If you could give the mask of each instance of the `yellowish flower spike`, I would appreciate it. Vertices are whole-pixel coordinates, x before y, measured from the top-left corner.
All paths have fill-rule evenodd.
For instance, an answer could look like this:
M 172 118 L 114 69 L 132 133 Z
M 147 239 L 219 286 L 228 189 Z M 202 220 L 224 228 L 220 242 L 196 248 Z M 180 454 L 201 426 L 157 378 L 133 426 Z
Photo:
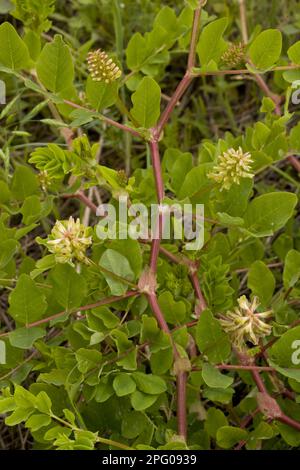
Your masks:
M 88 64 L 88 68 L 92 78 L 92 80 L 97 81 L 102 81 L 106 83 L 110 83 L 116 80 L 120 77 L 122 73 L 120 69 L 113 61 L 105 52 L 99 49 L 89 53 L 87 59 Z
M 245 64 L 245 45 L 241 42 L 237 44 L 231 44 L 227 50 L 225 51 L 221 57 L 221 60 L 225 66 L 231 69 Z
M 238 150 L 231 148 L 219 156 L 216 164 L 213 168 L 212 172 L 208 176 L 209 178 L 214 180 L 221 185 L 220 190 L 229 190 L 234 183 L 239 184 L 242 178 L 253 178 L 254 174 L 251 171 L 251 165 L 253 161 L 249 152 L 244 153 L 241 147 L 239 147 Z
M 258 297 L 255 297 L 251 303 L 244 295 L 238 299 L 238 306 L 233 311 L 229 311 L 223 316 L 219 320 L 223 328 L 230 336 L 234 344 L 239 350 L 243 350 L 247 341 L 251 342 L 252 344 L 257 345 L 260 338 L 270 335 L 272 329 L 271 325 L 268 324 L 263 320 L 268 318 L 272 315 L 272 311 L 268 311 L 260 313 L 256 313 L 256 310 L 259 305 Z
M 51 179 L 49 176 L 47 171 L 45 170 L 41 171 L 40 172 L 38 175 L 38 178 L 40 185 L 42 189 L 42 190 L 46 192 L 51 183 Z
M 89 229 L 80 223 L 79 219 L 75 220 L 71 216 L 69 220 L 57 221 L 56 222 L 46 243 L 48 250 L 55 255 L 57 262 L 62 263 L 67 263 L 74 265 L 73 261 L 76 260 L 88 264 L 88 259 L 85 254 L 87 249 L 92 243 L 92 237 L 88 235 Z

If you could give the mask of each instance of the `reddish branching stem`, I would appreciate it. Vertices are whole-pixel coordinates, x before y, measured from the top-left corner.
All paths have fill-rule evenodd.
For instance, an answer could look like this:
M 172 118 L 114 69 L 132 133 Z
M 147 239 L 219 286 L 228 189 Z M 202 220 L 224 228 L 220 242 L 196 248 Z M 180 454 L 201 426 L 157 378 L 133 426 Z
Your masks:
M 187 69 L 183 78 L 180 82 L 162 114 L 158 124 L 152 131 L 153 140 L 150 143 L 150 149 L 158 202 L 161 203 L 164 197 L 164 186 L 158 145 L 158 141 L 165 126 L 178 102 L 181 98 L 192 81 L 191 68 L 195 65 L 196 47 L 199 33 L 202 1 L 199 0 L 199 6 L 194 13 Z M 187 439 L 186 399 L 186 392 L 187 374 L 184 370 L 177 373 L 177 408 L 178 434 Z M 156 275 L 158 257 L 160 249 L 163 225 L 163 214 L 159 213 L 158 235 L 152 242 L 150 262 L 150 269 L 152 274 Z M 155 291 L 148 295 L 149 302 L 153 312 L 161 328 L 172 338 L 171 333 L 158 303 Z M 197 286 L 195 293 L 197 297 L 202 299 L 202 308 L 204 306 L 200 287 L 195 277 L 193 286 Z M 180 356 L 174 344 L 174 356 L 175 360 Z
M 178 255 L 171 252 L 162 246 L 158 243 L 159 248 L 159 252 L 162 254 L 172 262 L 176 264 L 181 264 L 186 266 L 189 268 L 192 266 L 193 262 L 188 258 L 181 254 Z M 81 201 L 84 205 L 88 207 L 96 214 L 97 210 L 97 206 L 93 203 L 91 199 L 85 195 L 81 190 L 76 193 L 68 194 L 63 194 L 62 197 L 66 199 L 77 199 Z M 143 244 L 147 244 L 152 243 L 148 240 L 138 239 L 139 243 Z
M 186 403 L 186 388 L 188 376 L 186 372 L 179 372 L 177 376 L 177 408 L 178 430 L 178 434 L 186 439 L 187 437 L 187 426 Z
M 178 434 L 187 440 L 187 428 L 186 405 L 186 393 L 187 373 L 183 371 L 179 371 L 177 374 L 177 410 L 178 430 Z M 162 331 L 164 331 L 170 338 L 173 348 L 174 360 L 178 359 L 180 356 L 172 337 L 171 333 L 160 307 L 158 302 L 156 293 L 151 291 L 148 295 L 148 300 L 153 313 Z
M 192 284 L 194 288 L 196 299 L 196 304 L 195 313 L 197 317 L 199 317 L 203 311 L 204 310 L 205 310 L 207 306 L 201 289 L 200 286 L 197 270 L 190 273 L 190 279 Z
M 118 122 L 111 119 L 103 115 L 101 115 L 100 120 L 104 122 L 123 131 L 131 134 L 136 137 L 141 137 L 141 134 L 136 130 L 135 129 Z M 80 109 L 83 110 L 88 111 L 92 114 L 93 110 L 89 108 L 87 108 L 83 106 L 73 102 L 69 100 L 63 99 L 64 103 L 76 109 Z M 97 117 L 99 113 L 98 114 L 95 110 L 95 116 Z
M 191 260 L 181 255 L 178 255 L 171 252 L 162 246 L 160 246 L 160 252 L 165 256 L 172 262 L 176 264 L 181 264 L 189 267 L 191 263 Z
M 281 97 L 277 95 L 272 92 L 264 79 L 260 74 L 256 73 L 254 76 L 256 81 L 258 85 L 266 96 L 270 98 L 275 104 L 275 113 L 280 116 L 281 114 Z M 248 33 L 247 22 L 246 7 L 245 0 L 239 0 L 241 29 L 244 43 L 247 44 L 248 42 Z M 296 157 L 291 156 L 287 159 L 297 172 L 300 172 L 300 163 Z M 298 68 L 298 65 L 291 64 L 291 65 L 287 65 L 288 69 Z M 281 66 L 277 67 L 276 66 L 276 70 L 286 70 Z
M 157 127 L 157 131 L 159 136 L 160 136 L 165 126 L 169 120 L 173 111 L 177 104 L 180 100 L 185 92 L 192 81 L 193 77 L 191 75 L 189 71 L 187 71 L 183 78 L 178 85 L 167 106 L 163 112 Z
M 158 141 L 156 137 L 154 137 L 154 138 L 150 143 L 150 148 L 152 163 L 155 182 L 156 187 L 157 199 L 159 204 L 161 203 L 164 197 L 164 186 L 161 167 L 159 151 Z M 155 129 L 153 132 L 156 133 Z
M 300 431 L 300 423 L 292 418 L 282 413 L 282 416 L 278 418 L 279 421 L 297 430 L 298 431 Z
M 159 233 L 156 234 L 156 238 L 153 239 L 151 245 L 150 266 L 151 271 L 156 274 L 158 258 L 159 256 L 161 239 L 163 227 L 163 215 L 159 213 L 157 223 L 157 229 Z
M 148 300 L 152 311 L 157 321 L 157 322 L 161 329 L 163 331 L 169 336 L 171 337 L 171 333 L 169 329 L 168 325 L 166 321 L 159 305 L 156 294 L 155 292 L 152 292 L 148 294 Z
M 254 382 L 255 380 L 256 385 L 258 389 L 261 393 L 267 393 L 267 391 L 263 381 L 258 371 L 254 369 L 253 368 L 251 372 Z
M 236 75 L 251 75 L 254 73 L 248 69 L 227 69 L 227 70 L 205 71 L 200 71 L 194 70 L 190 73 L 193 78 L 198 77 L 213 76 Z M 275 67 L 270 71 L 274 72 L 279 71 L 283 71 L 296 70 L 300 68 L 300 65 L 292 64 L 291 64 L 284 66 L 279 66 Z M 259 75 L 263 75 L 268 72 L 260 72 Z
M 273 367 L 267 366 L 246 365 L 239 364 L 218 364 L 214 366 L 216 367 L 215 368 L 222 370 L 232 370 L 236 371 L 240 370 L 244 371 L 248 371 L 269 372 L 273 372 L 275 369 Z M 197 367 L 193 367 L 193 369 L 191 370 L 198 371 L 199 371 L 203 369 Z
M 260 410 L 271 420 L 277 420 L 291 427 L 300 431 L 300 423 L 292 418 L 286 415 L 280 408 L 278 404 L 274 398 L 270 395 L 258 370 L 252 368 L 251 374 L 259 392 L 257 397 Z M 246 356 L 237 354 L 239 358 L 243 363 L 248 362 L 248 364 L 242 364 L 245 365 L 252 365 L 252 358 L 247 361 Z
M 294 156 L 289 156 L 287 159 L 297 172 L 300 173 L 300 162 L 298 158 Z
M 163 225 L 163 215 L 160 210 L 160 204 L 162 203 L 164 196 L 164 186 L 160 158 L 158 142 L 155 137 L 155 129 L 154 132 L 154 137 L 150 144 L 150 148 L 152 163 L 153 171 L 155 182 L 157 198 L 159 205 L 159 212 L 157 215 L 157 219 L 156 223 L 155 234 L 153 234 L 153 238 L 151 246 L 150 268 L 153 273 L 156 273 L 161 241 L 162 237 Z
M 88 207 L 89 207 L 95 214 L 97 210 L 97 206 L 81 191 L 76 192 L 78 193 L 70 194 L 65 194 L 62 196 L 66 199 L 71 199 L 75 198 L 81 201 L 84 205 Z
M 162 114 L 159 122 L 157 128 L 157 132 L 158 136 L 160 136 L 174 109 L 191 83 L 194 77 L 192 71 L 193 67 L 195 66 L 196 50 L 199 34 L 200 28 L 200 24 L 202 5 L 203 4 L 202 0 L 199 0 L 199 5 L 194 13 L 190 45 L 187 66 L 186 72 L 183 78 L 179 83 L 168 104 Z
M 90 304 L 84 306 L 78 307 L 74 310 L 68 311 L 65 310 L 51 316 L 38 320 L 35 322 L 27 324 L 25 328 L 31 328 L 45 324 L 53 321 L 58 320 L 66 314 L 71 315 L 76 314 L 79 312 L 87 311 L 96 308 L 100 306 L 108 305 L 116 302 L 122 300 L 135 296 L 139 295 L 139 291 L 127 291 L 124 295 L 120 296 L 111 296 L 100 300 L 100 301 Z M 2 337 L 8 336 L 9 332 L 0 335 Z
M 260 88 L 266 96 L 272 100 L 275 106 L 275 113 L 280 116 L 281 112 L 280 105 L 281 101 L 281 97 L 273 93 L 270 89 L 266 82 L 261 75 L 257 74 L 254 75 L 254 76 L 257 83 Z
M 192 70 L 192 69 L 195 65 L 196 51 L 200 28 L 201 12 L 203 0 L 199 0 L 199 5 L 197 9 L 196 9 L 194 13 L 192 29 L 191 36 L 190 46 L 188 58 L 187 70 Z

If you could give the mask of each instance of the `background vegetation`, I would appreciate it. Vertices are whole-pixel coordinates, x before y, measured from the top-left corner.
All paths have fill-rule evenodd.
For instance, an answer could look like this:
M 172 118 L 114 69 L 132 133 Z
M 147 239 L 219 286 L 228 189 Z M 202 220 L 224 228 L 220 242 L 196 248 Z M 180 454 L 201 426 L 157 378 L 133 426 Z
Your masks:
M 294 82 L 300 79 L 300 9 L 297 0 L 282 1 L 192 0 L 73 0 L 0 0 L 0 77 L 6 85 L 6 104 L 0 108 L 0 256 L 1 320 L 0 347 L 0 449 L 100 449 L 113 448 L 156 449 L 292 449 L 300 446 L 300 367 L 293 355 L 300 339 L 299 312 L 300 273 L 299 196 L 300 142 L 299 105 L 291 100 Z M 95 210 L 100 203 L 115 202 L 120 194 L 127 194 L 132 202 L 205 203 L 205 245 L 199 252 L 188 252 L 184 242 L 101 241 L 97 236 Z M 108 83 L 93 81 L 87 65 L 87 53 L 99 48 L 106 51 L 122 72 L 121 77 Z M 252 165 L 242 173 L 221 174 L 220 162 L 235 151 L 242 160 L 249 152 Z M 72 243 L 66 251 L 65 229 Z M 56 251 L 51 241 L 60 240 Z

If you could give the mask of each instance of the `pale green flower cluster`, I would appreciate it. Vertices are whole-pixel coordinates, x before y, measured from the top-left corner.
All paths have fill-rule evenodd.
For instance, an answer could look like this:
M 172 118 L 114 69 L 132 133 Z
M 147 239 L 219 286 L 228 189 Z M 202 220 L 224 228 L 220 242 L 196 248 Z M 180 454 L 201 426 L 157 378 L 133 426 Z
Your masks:
M 239 66 L 242 66 L 245 62 L 245 45 L 241 42 L 237 44 L 231 44 L 228 49 L 224 52 L 221 58 L 221 60 L 227 67 L 232 68 Z
M 212 172 L 208 176 L 209 178 L 214 180 L 221 185 L 220 190 L 229 190 L 233 184 L 240 184 L 241 178 L 253 178 L 254 174 L 251 171 L 251 165 L 253 161 L 249 152 L 244 153 L 241 147 L 239 147 L 238 150 L 231 148 L 219 156 L 216 164 L 213 168 Z
M 99 49 L 95 51 L 89 52 L 87 59 L 88 64 L 88 68 L 92 78 L 92 80 L 97 81 L 102 81 L 107 84 L 113 82 L 119 78 L 123 74 L 119 68 L 107 54 Z
M 247 341 L 251 342 L 252 344 L 257 345 L 260 338 L 270 335 L 272 329 L 271 325 L 265 323 L 264 319 L 268 318 L 272 315 L 272 311 L 268 311 L 260 313 L 256 313 L 256 310 L 259 305 L 258 297 L 254 297 L 253 301 L 249 302 L 245 296 L 241 296 L 238 300 L 238 306 L 232 311 L 228 311 L 225 315 L 220 318 L 220 322 L 223 328 L 230 336 L 234 344 L 239 350 L 243 350 Z
M 89 229 L 82 224 L 81 224 L 79 218 L 75 221 L 72 216 L 68 220 L 56 221 L 56 222 L 46 243 L 48 250 L 55 255 L 56 261 L 60 263 L 68 263 L 74 266 L 74 260 L 76 260 L 88 264 L 88 259 L 86 256 L 86 250 L 92 243 L 92 237 L 88 235 Z

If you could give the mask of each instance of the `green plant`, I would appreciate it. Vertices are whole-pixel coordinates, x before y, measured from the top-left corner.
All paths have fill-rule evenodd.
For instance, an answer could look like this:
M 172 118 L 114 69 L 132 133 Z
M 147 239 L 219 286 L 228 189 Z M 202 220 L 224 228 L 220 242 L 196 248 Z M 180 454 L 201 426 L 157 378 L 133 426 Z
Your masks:
M 156 2 L 140 2 L 154 19 L 151 31 L 126 35 L 119 2 L 102 2 L 104 10 L 112 13 L 115 38 L 114 47 L 109 47 L 111 38 L 103 26 L 104 41 L 90 36 L 94 21 L 83 8 L 86 3 L 96 12 L 96 2 L 75 2 L 79 18 L 89 18 L 80 48 L 74 33 L 80 26 L 72 21 L 69 34 L 52 25 L 69 13 L 59 4 L 60 15 L 54 13 L 54 2 L 15 1 L 16 8 L 10 13 L 24 24 L 22 38 L 9 20 L 0 25 L 0 73 L 12 98 L 2 110 L 0 205 L 0 273 L 4 304 L 8 306 L 1 333 L 0 408 L 8 427 L 23 423 L 33 437 L 35 449 L 227 449 L 236 448 L 259 449 L 299 447 L 300 443 L 299 294 L 300 285 L 299 180 L 300 125 L 296 123 L 298 110 L 289 107 L 293 84 L 300 76 L 300 41 L 291 41 L 279 29 L 254 27 L 249 39 L 244 1 L 235 2 L 231 12 L 222 1 L 217 9 L 204 0 L 177 1 L 174 9 Z M 147 208 L 158 202 L 156 238 L 101 240 L 96 206 L 109 202 L 116 208 L 120 197 L 126 197 L 129 205 L 142 202 Z M 163 240 L 163 205 L 205 204 L 203 248 L 189 252 L 187 240 Z M 239 103 L 241 90 L 255 109 L 246 120 L 246 126 L 238 125 L 231 102 Z M 214 121 L 210 94 L 218 99 L 221 131 Z M 232 20 L 237 10 L 240 14 L 238 24 Z M 265 96 L 257 98 L 257 85 Z M 94 51 L 96 39 L 102 49 Z M 184 77 L 176 85 L 178 72 Z

